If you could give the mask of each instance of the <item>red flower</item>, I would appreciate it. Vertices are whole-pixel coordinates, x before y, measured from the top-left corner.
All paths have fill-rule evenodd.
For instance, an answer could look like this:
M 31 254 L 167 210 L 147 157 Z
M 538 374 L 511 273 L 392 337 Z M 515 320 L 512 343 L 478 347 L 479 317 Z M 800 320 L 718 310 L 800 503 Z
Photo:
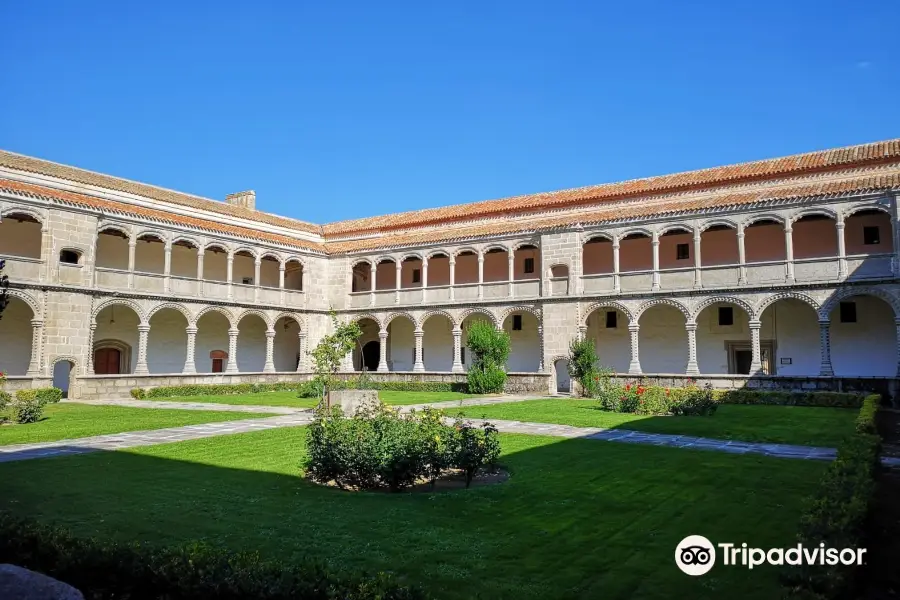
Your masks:
M 630 391 L 631 387 L 631 384 L 626 384 L 625 389 L 626 391 Z
M 667 387 L 665 391 L 666 396 L 669 396 L 670 395 L 670 391 Z

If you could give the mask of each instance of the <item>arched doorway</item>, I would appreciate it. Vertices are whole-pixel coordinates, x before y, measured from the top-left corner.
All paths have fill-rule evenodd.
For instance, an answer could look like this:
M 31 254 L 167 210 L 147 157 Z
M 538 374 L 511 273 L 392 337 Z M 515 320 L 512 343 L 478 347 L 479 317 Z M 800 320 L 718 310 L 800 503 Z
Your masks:
M 73 362 L 65 359 L 56 361 L 53 367 L 53 386 L 61 390 L 64 398 L 70 397 L 70 392 L 74 387 L 75 366 Z
M 378 365 L 380 358 L 380 343 L 377 341 L 370 341 L 362 346 L 363 362 L 366 371 L 372 372 L 377 371 Z
M 556 389 L 556 394 L 567 394 L 571 393 L 571 379 L 568 370 L 569 361 L 566 359 L 560 359 L 555 362 L 554 367 L 555 371 Z

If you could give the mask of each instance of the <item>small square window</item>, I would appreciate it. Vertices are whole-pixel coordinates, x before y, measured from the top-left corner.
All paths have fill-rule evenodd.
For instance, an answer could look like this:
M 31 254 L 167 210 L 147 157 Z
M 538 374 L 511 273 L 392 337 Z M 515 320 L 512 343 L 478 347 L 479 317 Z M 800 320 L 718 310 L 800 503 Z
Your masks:
M 251 277 L 245 277 L 243 278 L 242 279 L 242 284 L 247 285 L 253 285 L 253 278 Z
M 857 311 L 855 302 L 840 302 L 840 323 L 857 323 Z
M 690 248 L 688 243 L 680 243 L 676 245 L 676 260 L 686 260 L 690 258 Z
M 606 328 L 617 328 L 617 311 L 606 311 Z
M 78 253 L 74 251 L 70 250 L 62 250 L 60 253 L 60 262 L 67 264 L 78 264 L 80 257 Z
M 719 326 L 731 326 L 734 324 L 733 311 L 733 307 L 729 306 L 723 306 L 718 308 L 718 322 Z
M 420 283 L 421 281 L 421 270 L 419 269 L 413 269 L 412 274 L 412 283 Z
M 529 274 L 534 273 L 535 268 L 534 265 L 534 258 L 524 258 L 524 273 Z
M 880 231 L 878 226 L 864 226 L 863 231 L 864 245 L 880 245 Z
M 513 315 L 512 330 L 517 331 L 522 331 L 522 315 Z

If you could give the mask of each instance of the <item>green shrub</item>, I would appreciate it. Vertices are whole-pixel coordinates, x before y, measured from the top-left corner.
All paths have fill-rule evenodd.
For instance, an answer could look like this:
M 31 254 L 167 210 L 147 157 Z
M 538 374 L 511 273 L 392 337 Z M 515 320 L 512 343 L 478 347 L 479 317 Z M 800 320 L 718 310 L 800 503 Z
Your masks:
M 299 389 L 304 383 L 298 382 L 277 382 L 274 383 L 211 384 L 200 384 L 176 386 L 164 386 L 153 388 L 135 388 L 130 391 L 131 396 L 136 399 L 151 398 L 183 397 L 207 395 L 234 395 L 280 391 L 291 391 Z
M 480 428 L 474 427 L 471 423 L 458 421 L 455 428 L 457 433 L 451 437 L 450 453 L 449 462 L 457 468 L 461 469 L 465 474 L 466 485 L 468 489 L 476 472 L 481 468 L 495 466 L 500 454 L 500 447 L 498 430 L 491 423 L 486 423 Z
M 40 388 L 35 390 L 37 399 L 44 404 L 60 402 L 63 394 L 61 389 L 53 387 L 48 388 Z
M 12 397 L 9 393 L 2 390 L 0 390 L 0 420 L 2 420 L 2 414 L 10 404 Z
M 313 561 L 299 560 L 290 564 L 276 561 L 264 561 L 255 553 L 233 553 L 214 547 L 198 544 L 180 547 L 161 548 L 143 544 L 122 544 L 75 537 L 68 531 L 0 513 L 0 563 L 13 563 L 51 576 L 76 587 L 90 600 L 125 598 L 134 600 L 203 598 L 221 600 L 238 600 L 249 598 L 272 600 L 302 599 L 307 600 L 412 600 L 426 598 L 420 590 L 403 586 L 383 573 L 373 576 L 341 574 Z
M 16 398 L 11 405 L 13 419 L 16 423 L 23 424 L 27 424 L 34 423 L 40 420 L 43 414 L 43 409 L 44 405 L 38 398 L 34 390 L 21 390 L 16 393 Z
M 831 407 L 857 408 L 861 406 L 863 396 L 855 393 L 827 392 L 817 391 L 803 392 L 772 391 L 743 389 L 716 392 L 717 399 L 720 403 L 735 404 L 752 404 Z
M 510 341 L 509 334 L 498 329 L 486 321 L 478 321 L 472 323 L 467 334 L 467 344 L 473 356 L 473 360 L 467 376 L 469 392 L 476 394 L 499 393 L 503 391 L 506 379 L 506 373 L 504 368 L 510 352 Z
M 342 379 L 332 380 L 332 390 L 351 389 L 367 389 L 390 391 L 417 392 L 453 392 L 468 393 L 469 388 L 466 382 L 434 382 L 406 381 L 379 381 L 369 378 L 364 384 L 360 384 L 359 377 L 353 377 Z M 298 385 L 298 397 L 307 398 L 317 398 L 322 396 L 322 385 L 314 379 Z M 365 384 L 365 388 L 359 386 Z
M 876 434 L 876 416 L 879 408 L 881 397 L 876 394 L 867 396 L 864 400 L 856 420 L 856 432 L 861 433 Z
M 597 366 L 598 358 L 595 345 L 593 340 L 586 337 L 573 340 L 570 344 L 567 369 L 570 376 L 581 384 L 581 391 L 583 397 L 594 397 L 599 393 L 600 373 Z

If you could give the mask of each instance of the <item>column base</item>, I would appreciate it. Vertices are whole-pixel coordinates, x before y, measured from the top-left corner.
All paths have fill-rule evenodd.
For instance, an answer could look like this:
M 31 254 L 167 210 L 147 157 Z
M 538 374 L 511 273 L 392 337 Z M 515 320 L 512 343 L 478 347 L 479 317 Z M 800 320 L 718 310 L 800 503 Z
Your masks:
M 376 370 L 376 372 L 381 373 L 386 373 L 390 372 L 388 368 L 387 364 L 379 364 Z
M 451 370 L 452 373 L 464 373 L 466 372 L 462 364 L 453 364 Z
M 149 375 L 149 371 L 147 366 L 145 365 L 136 365 L 135 369 L 133 374 L 138 375 Z
M 820 371 L 819 376 L 832 377 L 834 376 L 834 374 L 832 366 L 830 365 L 825 366 L 823 365 L 820 369 Z
M 268 363 L 264 365 L 263 372 L 266 373 L 272 373 L 276 372 L 276 370 L 273 363 Z
M 751 363 L 750 368 L 750 375 L 753 375 L 758 373 L 762 371 L 762 364 L 760 363 Z
M 224 373 L 229 374 L 235 374 L 239 373 L 239 371 L 236 365 L 232 365 L 229 361 L 229 363 L 226 367 Z
M 642 370 L 639 362 L 631 362 L 629 366 L 628 373 L 630 375 L 642 375 Z
M 415 364 L 413 368 L 413 372 L 425 372 L 425 368 L 424 364 Z
M 187 364 L 186 363 L 183 369 L 182 374 L 196 374 L 196 368 L 194 362 Z
M 685 374 L 688 375 L 700 375 L 700 372 L 697 364 L 690 364 L 690 362 L 687 366 Z

